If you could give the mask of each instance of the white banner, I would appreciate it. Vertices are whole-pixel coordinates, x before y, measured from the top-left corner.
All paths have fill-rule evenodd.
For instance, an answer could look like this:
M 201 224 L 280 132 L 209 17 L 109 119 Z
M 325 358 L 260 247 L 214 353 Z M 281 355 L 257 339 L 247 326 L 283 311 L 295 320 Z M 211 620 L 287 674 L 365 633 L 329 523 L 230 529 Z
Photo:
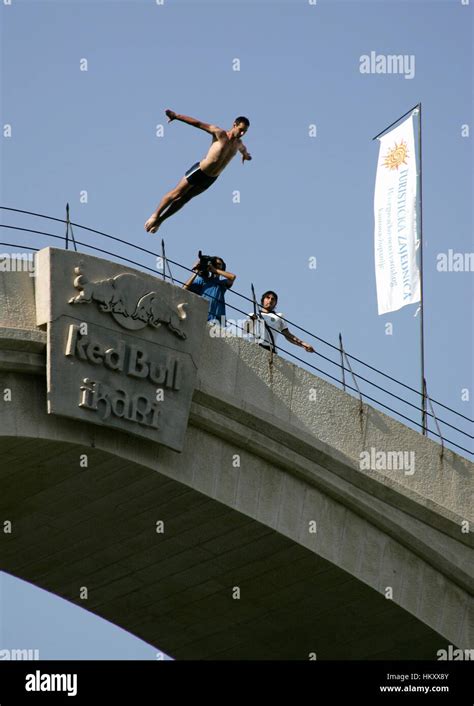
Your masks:
M 416 232 L 416 207 L 417 175 L 412 114 L 409 118 L 392 130 L 381 137 L 376 179 L 374 201 L 374 216 L 375 220 L 374 237 L 376 278 L 378 309 L 379 315 L 397 310 L 408 304 L 420 302 L 420 278 L 416 258 L 417 239 Z

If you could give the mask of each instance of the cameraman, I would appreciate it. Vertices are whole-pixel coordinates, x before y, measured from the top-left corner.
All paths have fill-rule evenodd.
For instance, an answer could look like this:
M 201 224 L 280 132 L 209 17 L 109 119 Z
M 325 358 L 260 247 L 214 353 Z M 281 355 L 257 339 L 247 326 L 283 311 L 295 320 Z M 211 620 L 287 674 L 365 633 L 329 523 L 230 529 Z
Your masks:
M 233 284 L 236 278 L 235 274 L 226 271 L 226 264 L 223 259 L 217 256 L 210 257 L 201 255 L 200 253 L 199 258 L 192 269 L 194 273 L 182 287 L 201 296 L 209 301 L 208 321 L 218 321 L 221 325 L 225 326 L 225 293 Z
M 277 352 L 276 339 L 280 332 L 290 343 L 304 348 L 306 352 L 315 352 L 313 347 L 290 332 L 284 319 L 282 314 L 274 312 L 278 299 L 277 295 L 274 291 L 270 290 L 264 293 L 261 298 L 259 314 L 250 314 L 249 319 L 245 322 L 244 329 L 251 334 L 254 341 L 260 346 L 276 354 Z

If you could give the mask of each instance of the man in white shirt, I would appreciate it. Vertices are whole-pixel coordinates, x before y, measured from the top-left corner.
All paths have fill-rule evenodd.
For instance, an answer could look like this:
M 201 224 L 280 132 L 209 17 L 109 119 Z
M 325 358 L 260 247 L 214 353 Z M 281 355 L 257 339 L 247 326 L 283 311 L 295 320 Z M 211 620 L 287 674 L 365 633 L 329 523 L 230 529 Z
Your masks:
M 275 313 L 274 310 L 278 300 L 277 294 L 273 291 L 269 290 L 262 295 L 261 300 L 260 316 L 253 314 L 249 314 L 249 319 L 245 324 L 245 330 L 252 335 L 252 339 L 262 347 L 272 352 L 276 353 L 276 339 L 280 332 L 287 340 L 295 345 L 302 347 L 308 352 L 314 352 L 314 348 L 309 344 L 303 341 L 290 332 L 285 321 L 281 313 Z

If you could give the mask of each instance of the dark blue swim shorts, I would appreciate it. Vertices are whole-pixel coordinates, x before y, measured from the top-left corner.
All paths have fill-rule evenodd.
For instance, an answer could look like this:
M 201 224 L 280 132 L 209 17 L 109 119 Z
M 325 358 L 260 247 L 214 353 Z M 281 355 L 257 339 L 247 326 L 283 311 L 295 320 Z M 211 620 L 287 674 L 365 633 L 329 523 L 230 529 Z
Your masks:
M 185 176 L 190 184 L 198 186 L 202 189 L 206 189 L 210 187 L 215 181 L 218 178 L 210 176 L 203 172 L 200 168 L 200 162 L 196 162 L 191 168 L 186 171 Z

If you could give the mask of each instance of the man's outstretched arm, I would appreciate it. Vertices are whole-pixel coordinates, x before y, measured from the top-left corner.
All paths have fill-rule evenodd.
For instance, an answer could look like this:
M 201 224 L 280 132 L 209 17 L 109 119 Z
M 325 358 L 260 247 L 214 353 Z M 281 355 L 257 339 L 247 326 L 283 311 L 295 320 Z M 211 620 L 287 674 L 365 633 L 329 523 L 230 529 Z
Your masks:
M 302 347 L 308 352 L 315 352 L 313 347 L 308 343 L 304 342 L 292 333 L 286 328 L 281 331 L 282 334 L 287 340 L 295 345 Z
M 244 162 L 247 160 L 251 161 L 252 157 L 247 150 L 244 144 L 241 142 L 239 147 L 239 151 L 242 155 L 242 162 Z
M 168 108 L 165 112 L 168 118 L 168 122 L 171 122 L 173 120 L 178 120 L 186 123 L 199 129 L 201 129 L 213 135 L 218 138 L 224 134 L 225 130 L 217 126 L 205 123 L 199 120 L 189 116 L 178 114 Z

